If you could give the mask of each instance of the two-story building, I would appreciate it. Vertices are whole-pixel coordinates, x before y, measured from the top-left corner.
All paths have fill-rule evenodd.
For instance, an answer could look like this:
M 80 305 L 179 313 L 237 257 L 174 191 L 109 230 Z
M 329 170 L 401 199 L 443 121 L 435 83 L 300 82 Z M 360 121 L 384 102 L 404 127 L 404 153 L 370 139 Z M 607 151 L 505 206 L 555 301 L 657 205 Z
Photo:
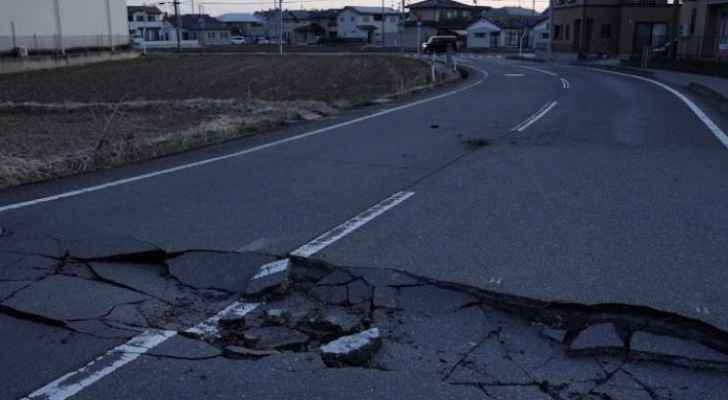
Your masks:
M 127 6 L 129 36 L 136 41 L 158 41 L 162 40 L 162 32 L 164 27 L 163 14 L 156 6 Z
M 228 26 L 222 22 L 206 14 L 187 14 L 180 16 L 181 23 L 180 30 L 182 41 L 196 41 L 202 46 L 214 46 L 227 45 L 231 43 L 231 35 Z M 164 34 L 164 39 L 174 43 L 177 39 L 177 18 L 173 16 L 169 16 L 165 21 Z
M 344 39 L 360 41 L 371 44 L 383 44 L 386 46 L 398 45 L 400 29 L 401 13 L 395 9 L 379 7 L 347 6 L 338 13 L 337 28 L 338 37 Z
M 728 59 L 728 0 L 685 0 L 681 7 L 680 26 L 680 38 L 678 44 L 678 56 L 685 58 L 710 58 Z
M 474 6 L 450 0 L 425 0 L 407 5 L 409 12 L 408 17 L 404 24 L 403 42 L 406 47 L 419 48 L 421 43 L 427 40 L 432 35 L 454 35 L 460 38 L 461 44 L 465 44 L 467 33 L 466 28 L 478 20 L 483 12 L 490 10 L 490 7 Z
M 555 51 L 571 52 L 586 55 L 594 54 L 624 58 L 639 57 L 644 47 L 656 47 L 668 42 L 673 35 L 677 27 L 676 21 L 679 8 L 665 0 L 555 0 L 553 14 L 553 47 Z

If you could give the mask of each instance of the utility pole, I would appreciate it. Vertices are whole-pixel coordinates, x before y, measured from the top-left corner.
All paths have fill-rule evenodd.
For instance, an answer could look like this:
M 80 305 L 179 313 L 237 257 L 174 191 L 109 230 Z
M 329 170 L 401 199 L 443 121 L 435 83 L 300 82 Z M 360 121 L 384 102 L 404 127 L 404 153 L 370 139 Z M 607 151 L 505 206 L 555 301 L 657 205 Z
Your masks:
M 548 57 L 549 61 L 553 61 L 553 45 L 552 47 L 554 36 L 554 28 L 553 9 L 554 1 L 550 0 L 549 5 L 549 15 L 548 24 L 549 30 L 548 53 Z
M 54 6 L 55 16 L 57 35 L 58 40 L 57 41 L 58 47 L 61 55 L 65 55 L 65 49 L 63 41 L 63 35 L 61 18 L 60 11 L 60 5 L 59 0 L 54 0 Z
M 10 22 L 11 27 L 12 41 L 13 51 L 18 50 L 17 42 L 16 37 L 16 32 L 14 20 Z
M 176 29 L 177 53 L 182 51 L 181 43 L 181 39 L 182 19 L 181 15 L 179 12 L 179 6 L 182 2 L 179 0 L 174 0 L 170 2 L 163 2 L 157 3 L 161 5 L 170 4 L 174 5 L 174 10 L 176 22 Z M 194 14 L 194 9 L 193 12 Z
M 106 5 L 107 21 L 109 40 L 110 50 L 112 53 L 115 51 L 114 40 L 112 22 L 111 9 L 110 0 L 106 0 Z M 146 40 L 146 38 L 143 39 Z
M 279 31 L 279 53 L 282 57 L 284 54 L 284 48 L 283 39 L 284 27 L 283 6 L 283 0 L 279 0 L 279 12 L 280 10 L 279 17 L 280 18 L 279 23 L 280 28 Z
M 381 29 L 382 47 L 386 46 L 385 45 L 385 23 L 386 19 L 385 8 L 385 0 L 382 0 L 381 12 L 382 16 L 381 21 Z
M 404 41 L 403 39 L 406 21 L 405 23 L 405 0 L 401 0 L 401 4 L 400 23 L 398 31 L 399 31 L 399 39 L 401 50 L 401 52 L 404 52 Z

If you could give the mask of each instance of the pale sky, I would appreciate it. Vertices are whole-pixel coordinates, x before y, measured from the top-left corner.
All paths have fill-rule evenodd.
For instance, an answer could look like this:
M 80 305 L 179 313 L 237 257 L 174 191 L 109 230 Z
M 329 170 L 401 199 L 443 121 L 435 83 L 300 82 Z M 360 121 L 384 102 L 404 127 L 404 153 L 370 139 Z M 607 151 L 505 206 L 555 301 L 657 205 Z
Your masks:
M 230 12 L 251 12 L 274 7 L 274 0 L 182 0 L 181 11 L 185 13 L 191 13 L 193 2 L 196 14 L 202 6 L 202 12 L 214 16 Z M 285 9 L 309 9 L 340 8 L 348 5 L 371 6 L 382 6 L 382 0 L 283 0 Z M 517 6 L 532 9 L 534 0 L 477 0 L 479 5 L 492 7 Z M 138 0 L 127 0 L 127 5 L 155 5 L 162 1 Z M 401 0 L 384 0 L 385 6 L 400 9 Z M 535 0 L 536 9 L 540 12 L 548 6 L 548 0 Z M 157 5 L 163 11 L 172 12 L 172 7 L 167 5 Z M 420 0 L 405 0 L 407 5 Z M 473 4 L 473 0 L 461 1 L 466 4 Z

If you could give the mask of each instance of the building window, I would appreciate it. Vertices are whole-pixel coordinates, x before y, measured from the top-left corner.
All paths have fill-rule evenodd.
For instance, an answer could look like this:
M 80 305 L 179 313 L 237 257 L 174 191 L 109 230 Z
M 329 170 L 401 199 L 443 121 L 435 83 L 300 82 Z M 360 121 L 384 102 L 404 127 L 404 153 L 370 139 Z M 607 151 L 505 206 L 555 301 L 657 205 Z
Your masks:
M 147 21 L 150 22 L 154 22 L 156 20 L 154 16 L 147 16 Z
M 373 17 L 374 21 L 382 21 L 383 16 L 380 14 L 375 14 Z
M 133 15 L 128 15 L 128 20 L 129 22 L 133 22 L 134 18 Z
M 549 38 L 549 34 L 548 32 L 544 32 L 541 34 L 541 38 L 543 39 L 547 39 L 546 40 Z
M 600 35 L 602 39 L 609 39 L 611 36 L 611 25 L 609 24 L 602 24 L 601 27 L 601 35 Z
M 209 39 L 215 39 L 216 37 L 216 32 L 208 32 L 208 35 L 207 35 Z
M 361 21 L 366 23 L 370 22 L 371 18 L 370 16 L 362 16 L 361 19 Z
M 689 28 L 689 32 L 690 34 L 694 34 L 695 33 L 695 29 L 697 17 L 697 8 L 693 8 L 691 12 L 691 16 Z
M 477 33 L 475 33 L 474 36 L 476 38 L 485 38 L 485 33 L 479 32 Z
M 351 17 L 350 18 L 350 22 L 354 22 L 355 21 L 355 17 L 353 16 Z
M 563 39 L 562 38 L 562 26 L 560 25 L 554 25 L 554 39 L 559 40 Z
M 565 28 L 565 40 L 570 40 L 570 26 L 568 23 Z
M 143 15 L 139 15 L 135 17 L 136 21 L 138 22 L 142 22 L 144 21 L 144 17 Z

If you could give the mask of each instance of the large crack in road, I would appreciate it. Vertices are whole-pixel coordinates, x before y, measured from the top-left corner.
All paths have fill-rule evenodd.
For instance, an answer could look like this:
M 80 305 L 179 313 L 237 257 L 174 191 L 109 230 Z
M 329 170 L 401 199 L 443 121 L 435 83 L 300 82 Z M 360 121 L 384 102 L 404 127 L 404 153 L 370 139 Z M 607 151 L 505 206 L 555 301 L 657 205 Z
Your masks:
M 153 245 L 128 238 L 102 241 L 95 247 L 62 240 L 57 242 L 59 252 L 32 252 L 22 248 L 0 252 L 0 315 L 92 337 L 129 339 L 156 330 L 177 333 L 185 340 L 200 343 L 196 352 L 145 349 L 144 357 L 202 363 L 222 359 L 254 364 L 271 357 L 305 357 L 306 372 L 335 368 L 347 371 L 364 368 L 385 373 L 414 372 L 448 386 L 473 389 L 487 398 L 607 399 L 630 398 L 666 399 L 685 398 L 707 398 L 728 388 L 728 334 L 704 322 L 646 307 L 617 304 L 587 305 L 541 301 L 435 280 L 387 268 L 352 268 L 303 257 L 276 257 L 254 253 L 230 253 L 199 250 L 169 253 Z M 188 329 L 233 302 L 251 305 L 245 313 L 220 315 L 204 334 Z

